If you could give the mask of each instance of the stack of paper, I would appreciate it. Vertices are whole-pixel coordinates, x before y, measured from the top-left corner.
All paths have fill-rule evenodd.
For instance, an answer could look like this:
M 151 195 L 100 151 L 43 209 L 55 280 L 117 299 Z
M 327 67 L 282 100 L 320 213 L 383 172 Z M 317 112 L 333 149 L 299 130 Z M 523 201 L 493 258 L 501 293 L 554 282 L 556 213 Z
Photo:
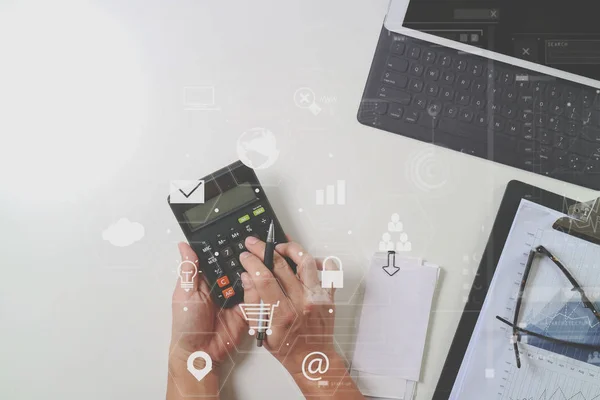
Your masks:
M 400 399 L 412 399 L 419 379 L 433 297 L 439 273 L 439 267 L 428 263 L 423 263 L 422 259 L 396 256 L 395 269 L 392 265 L 384 269 L 388 264 L 388 254 L 378 253 L 372 260 L 366 283 L 364 299 L 352 365 L 352 375 L 363 395 L 381 398 Z

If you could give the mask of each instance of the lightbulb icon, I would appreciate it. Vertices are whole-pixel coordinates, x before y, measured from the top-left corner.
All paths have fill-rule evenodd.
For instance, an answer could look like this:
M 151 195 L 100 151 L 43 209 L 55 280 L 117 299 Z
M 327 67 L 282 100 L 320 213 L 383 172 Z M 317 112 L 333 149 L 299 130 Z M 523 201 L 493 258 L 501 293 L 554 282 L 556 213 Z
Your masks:
M 177 270 L 178 275 L 180 279 L 181 284 L 181 288 L 188 292 L 193 288 L 193 283 L 198 271 L 197 272 L 197 267 L 195 263 L 189 260 L 185 260 L 180 263 Z

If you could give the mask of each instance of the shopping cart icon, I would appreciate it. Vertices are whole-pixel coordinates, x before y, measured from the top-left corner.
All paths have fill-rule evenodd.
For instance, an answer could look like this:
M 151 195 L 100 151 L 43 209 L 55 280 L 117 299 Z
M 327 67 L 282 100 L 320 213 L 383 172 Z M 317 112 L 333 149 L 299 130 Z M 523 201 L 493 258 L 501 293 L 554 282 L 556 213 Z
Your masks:
M 250 324 L 250 328 L 248 332 L 250 335 L 254 335 L 257 329 L 264 328 L 266 327 L 266 334 L 271 336 L 272 332 L 271 328 L 272 320 L 270 317 L 274 314 L 275 308 L 279 306 L 279 301 L 275 304 L 238 304 L 246 321 Z

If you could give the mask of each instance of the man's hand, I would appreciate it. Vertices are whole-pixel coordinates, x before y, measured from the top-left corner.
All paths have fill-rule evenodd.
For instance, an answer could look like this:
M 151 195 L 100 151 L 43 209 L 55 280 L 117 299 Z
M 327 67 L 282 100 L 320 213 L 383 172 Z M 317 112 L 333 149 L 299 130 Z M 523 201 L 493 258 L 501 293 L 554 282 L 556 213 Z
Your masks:
M 267 304 L 279 304 L 271 317 L 271 335 L 266 336 L 265 346 L 282 364 L 294 378 L 304 394 L 326 398 L 362 399 L 363 397 L 350 378 L 343 360 L 336 351 L 333 339 L 333 334 L 335 311 L 334 300 L 334 289 L 322 289 L 318 274 L 319 267 L 314 258 L 298 244 L 293 242 L 280 244 L 276 247 L 272 272 L 262 263 L 266 244 L 255 237 L 247 237 L 246 246 L 249 251 L 241 254 L 241 262 L 248 273 L 242 276 L 245 294 L 244 303 L 258 304 L 261 300 Z M 329 368 L 320 379 L 328 381 L 329 386 L 319 386 L 316 380 L 307 379 L 305 375 L 308 366 L 303 359 L 316 352 L 323 354 L 329 362 Z M 284 257 L 290 258 L 298 267 L 296 276 Z M 335 265 L 327 265 L 327 269 L 334 269 Z
M 177 281 L 172 300 L 172 335 L 169 362 L 169 370 L 170 374 L 167 395 L 167 400 L 173 400 L 189 396 L 218 396 L 219 386 L 219 366 L 228 356 L 241 339 L 242 332 L 247 330 L 247 325 L 238 307 L 222 310 L 218 317 L 219 309 L 212 301 L 208 285 L 202 276 L 201 267 L 198 263 L 197 256 L 187 243 L 179 243 L 182 262 L 182 268 L 186 273 L 198 271 L 191 283 L 191 288 L 187 291 L 181 286 L 181 280 Z M 189 356 L 197 351 L 202 351 L 208 354 L 212 361 L 212 371 L 199 381 L 186 369 Z M 194 361 L 195 369 L 201 369 L 205 367 L 205 361 L 200 358 Z

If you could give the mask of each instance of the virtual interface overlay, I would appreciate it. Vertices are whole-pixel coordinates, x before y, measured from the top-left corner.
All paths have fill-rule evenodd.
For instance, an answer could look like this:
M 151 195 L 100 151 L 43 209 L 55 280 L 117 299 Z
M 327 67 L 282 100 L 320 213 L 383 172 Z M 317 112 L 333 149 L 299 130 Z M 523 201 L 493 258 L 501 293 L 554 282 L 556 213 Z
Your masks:
M 413 29 L 554 68 L 590 78 L 600 80 L 600 25 L 596 14 L 591 6 L 592 2 L 579 0 L 571 1 L 506 0 L 496 1 L 474 0 L 411 0 L 405 17 L 404 26 Z

